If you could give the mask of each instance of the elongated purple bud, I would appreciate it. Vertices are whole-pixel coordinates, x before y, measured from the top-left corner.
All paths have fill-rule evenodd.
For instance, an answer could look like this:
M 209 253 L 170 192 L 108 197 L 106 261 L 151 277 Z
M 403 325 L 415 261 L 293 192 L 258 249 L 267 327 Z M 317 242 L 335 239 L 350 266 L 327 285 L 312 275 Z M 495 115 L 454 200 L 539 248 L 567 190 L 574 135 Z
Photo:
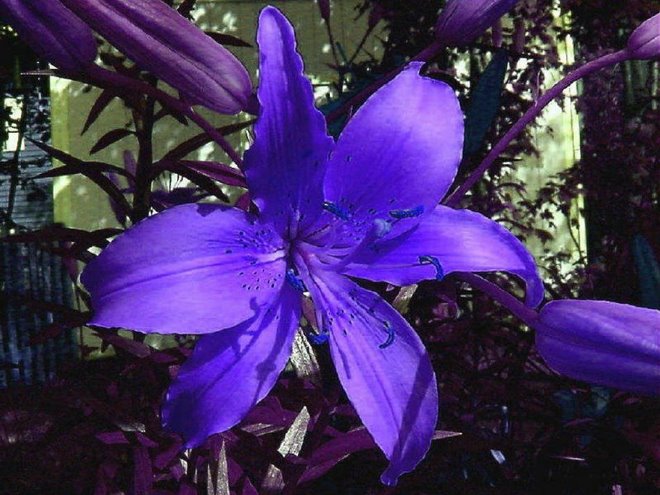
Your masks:
M 634 59 L 660 59 L 660 12 L 641 24 L 638 28 L 634 30 L 627 43 L 627 49 Z
M 436 39 L 446 46 L 462 46 L 470 43 L 482 34 L 515 5 L 518 0 L 449 0 L 439 16 L 435 28 Z
M 571 378 L 628 391 L 651 395 L 660 395 L 660 311 L 604 301 L 580 300 L 559 300 L 551 302 L 542 308 L 536 328 L 536 345 L 540 354 L 552 369 Z
M 0 15 L 8 24 L 12 26 L 24 42 L 28 45 L 42 58 L 63 71 L 74 73 L 80 72 L 93 63 L 97 53 L 97 46 L 91 30 L 84 22 L 77 17 L 58 0 L 0 0 Z
M 232 54 L 197 27 L 160 0 L 62 0 L 65 4 L 91 27 L 141 67 L 178 90 L 190 103 L 202 105 L 221 113 L 234 114 L 245 108 L 252 90 L 250 79 L 246 69 Z
M 326 22 L 329 22 L 330 14 L 330 0 L 317 0 L 317 1 L 321 16 Z

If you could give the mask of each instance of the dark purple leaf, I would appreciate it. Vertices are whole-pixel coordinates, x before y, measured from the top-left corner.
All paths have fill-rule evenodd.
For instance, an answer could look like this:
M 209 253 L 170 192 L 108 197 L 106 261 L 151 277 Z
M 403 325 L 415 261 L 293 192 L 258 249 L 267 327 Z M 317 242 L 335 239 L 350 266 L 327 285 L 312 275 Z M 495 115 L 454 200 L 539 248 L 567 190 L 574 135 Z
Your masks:
M 111 345 L 117 349 L 123 350 L 139 358 L 144 358 L 150 355 L 151 349 L 146 345 L 140 342 L 122 337 L 109 331 L 97 331 L 96 334 L 106 343 Z
M 42 330 L 35 334 L 30 336 L 29 343 L 32 345 L 42 344 L 57 337 L 65 331 L 83 326 L 89 319 L 89 315 L 81 315 L 81 317 L 77 319 L 65 319 L 51 324 L 47 326 Z
M 153 208 L 158 211 L 162 211 L 173 206 L 191 203 L 195 203 L 203 199 L 207 198 L 209 194 L 199 190 L 197 187 L 179 187 L 173 189 L 170 191 L 153 191 L 151 198 Z
M 182 448 L 182 444 L 179 439 L 167 448 L 163 450 L 163 449 L 156 455 L 153 461 L 153 466 L 160 470 L 163 469 L 177 459 Z
M 151 495 L 153 477 L 153 469 L 147 448 L 141 445 L 137 445 L 133 450 L 134 470 L 134 495 Z
M 179 485 L 179 489 L 178 490 L 177 495 L 198 495 L 198 493 L 196 487 L 184 481 L 184 482 Z
M 47 177 L 54 177 L 58 176 L 80 174 L 88 178 L 105 192 L 117 205 L 118 211 L 128 218 L 131 207 L 121 190 L 107 177 L 97 170 L 85 166 L 69 165 L 65 165 L 51 170 L 33 177 L 35 179 Z
M 346 458 L 351 454 L 357 451 L 371 449 L 377 446 L 365 428 L 360 427 L 345 434 L 324 444 L 313 453 L 309 461 L 309 466 L 299 481 L 302 482 L 309 481 L 317 478 L 329 470 L 340 461 Z
M 252 47 L 251 44 L 237 37 L 228 34 L 206 31 L 206 34 L 212 38 L 217 42 L 222 45 L 234 46 L 239 47 Z
M 89 113 L 85 123 L 81 132 L 82 136 L 98 118 L 103 111 L 109 104 L 117 95 L 115 92 L 107 89 L 104 89 L 94 103 Z
M 63 242 L 67 241 L 78 242 L 88 242 L 92 245 L 102 245 L 98 243 L 121 232 L 119 229 L 103 229 L 91 232 L 83 230 L 64 227 L 57 225 L 52 225 L 41 229 L 29 232 L 11 235 L 0 239 L 0 242 Z
M 96 434 L 95 436 L 98 440 L 107 445 L 128 444 L 130 443 L 122 431 L 113 431 L 111 432 L 101 432 Z
M 177 161 L 208 143 L 212 141 L 212 139 L 207 133 L 201 133 L 181 143 L 164 155 L 162 159 L 164 161 Z M 229 125 L 217 128 L 217 131 L 223 136 L 229 135 L 251 126 L 254 122 L 254 119 L 245 122 Z
M 183 0 L 177 9 L 178 12 L 185 17 L 189 17 L 191 12 L 195 6 L 195 4 L 196 0 Z
M 73 167 L 81 168 L 85 167 L 91 169 L 97 169 L 100 171 L 113 172 L 131 179 L 131 175 L 122 168 L 117 166 L 102 162 L 94 161 L 84 161 L 74 157 L 66 152 L 59 150 L 41 142 L 31 140 L 32 143 L 66 165 Z M 57 167 L 48 172 L 38 175 L 32 178 L 53 177 L 59 175 L 67 175 L 65 174 L 55 174 L 56 171 L 64 167 Z
M 94 154 L 102 150 L 116 142 L 128 136 L 136 134 L 132 131 L 127 129 L 115 129 L 108 132 L 102 136 L 90 150 L 90 154 Z
M 243 488 L 241 494 L 242 495 L 259 495 L 258 491 L 256 489 L 253 485 L 249 478 L 245 478 L 245 480 L 243 484 Z
M 188 121 L 185 116 L 181 113 L 169 107 L 162 107 L 154 116 L 154 121 L 157 121 L 166 116 L 171 116 L 184 126 L 188 126 Z
M 232 186 L 247 187 L 244 175 L 240 170 L 219 162 L 205 161 L 200 161 L 180 160 L 179 164 L 184 167 L 188 168 L 217 181 Z
M 158 447 L 158 443 L 154 441 L 145 435 L 139 432 L 135 433 L 136 438 L 140 444 L 147 448 L 156 448 Z
M 219 186 L 210 178 L 200 173 L 177 162 L 162 161 L 157 163 L 154 169 L 154 174 L 158 175 L 164 171 L 168 171 L 186 178 L 206 192 L 212 194 L 222 201 L 227 202 L 228 198 Z

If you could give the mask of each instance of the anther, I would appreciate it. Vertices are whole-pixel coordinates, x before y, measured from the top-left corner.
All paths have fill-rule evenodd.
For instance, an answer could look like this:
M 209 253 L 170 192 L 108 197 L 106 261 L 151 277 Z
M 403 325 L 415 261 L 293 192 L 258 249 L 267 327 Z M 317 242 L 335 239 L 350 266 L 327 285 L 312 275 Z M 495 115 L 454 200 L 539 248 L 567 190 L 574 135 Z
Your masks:
M 329 338 L 329 333 L 318 333 L 310 332 L 306 334 L 306 335 L 309 341 L 314 345 L 322 345 L 327 343 Z
M 379 348 L 382 349 L 389 347 L 394 341 L 395 339 L 395 335 L 394 330 L 390 322 L 388 321 L 384 321 L 383 323 L 388 334 L 386 341 L 379 345 Z
M 424 255 L 426 256 L 419 256 L 419 263 L 424 265 L 429 264 L 433 265 L 436 271 L 436 280 L 442 280 L 444 277 L 444 272 L 442 267 L 439 261 L 436 257 L 430 256 Z
M 414 208 L 408 209 L 400 209 L 390 210 L 389 215 L 396 219 L 401 219 L 412 218 L 420 216 L 424 211 L 424 205 L 419 205 Z
M 300 277 L 298 276 L 293 268 L 289 268 L 286 273 L 286 280 L 292 287 L 300 292 L 306 292 L 306 288 L 304 283 Z
M 348 220 L 350 217 L 350 212 L 346 209 L 333 202 L 327 201 L 323 201 L 323 209 L 324 209 L 334 215 L 343 220 Z

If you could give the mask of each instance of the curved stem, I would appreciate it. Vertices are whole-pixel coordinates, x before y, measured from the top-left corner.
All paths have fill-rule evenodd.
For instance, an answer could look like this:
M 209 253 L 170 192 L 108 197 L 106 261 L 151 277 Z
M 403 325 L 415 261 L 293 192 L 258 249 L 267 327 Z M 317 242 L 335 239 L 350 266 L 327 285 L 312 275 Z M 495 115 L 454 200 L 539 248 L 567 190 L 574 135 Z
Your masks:
M 104 88 L 117 89 L 125 89 L 142 93 L 147 95 L 158 101 L 163 105 L 179 112 L 194 122 L 211 137 L 241 169 L 243 165 L 242 159 L 236 151 L 217 130 L 217 129 L 194 110 L 191 106 L 164 92 L 142 81 L 125 76 L 121 74 L 104 69 L 98 66 L 95 66 L 86 73 L 90 78 L 90 82 Z
M 601 69 L 631 59 L 628 50 L 622 50 L 596 59 L 576 69 L 567 75 L 541 96 L 495 145 L 481 163 L 470 175 L 461 186 L 448 196 L 444 203 L 449 206 L 455 207 L 467 191 L 476 183 L 495 160 L 506 148 L 524 129 L 527 125 L 533 121 L 550 102 L 572 84 L 582 78 Z
M 513 314 L 529 326 L 533 326 L 538 317 L 538 313 L 534 310 L 528 307 L 512 295 L 502 289 L 497 285 L 487 280 L 480 276 L 470 273 L 462 273 L 455 276 L 459 279 L 475 287 L 495 300 L 508 309 Z
M 361 103 L 377 90 L 390 81 L 404 69 L 406 64 L 391 71 L 387 74 L 374 82 L 346 101 L 338 108 L 327 115 L 326 119 L 329 123 L 335 121 L 351 108 Z M 438 53 L 444 46 L 437 41 L 435 41 L 411 59 L 410 62 L 417 61 L 427 61 Z

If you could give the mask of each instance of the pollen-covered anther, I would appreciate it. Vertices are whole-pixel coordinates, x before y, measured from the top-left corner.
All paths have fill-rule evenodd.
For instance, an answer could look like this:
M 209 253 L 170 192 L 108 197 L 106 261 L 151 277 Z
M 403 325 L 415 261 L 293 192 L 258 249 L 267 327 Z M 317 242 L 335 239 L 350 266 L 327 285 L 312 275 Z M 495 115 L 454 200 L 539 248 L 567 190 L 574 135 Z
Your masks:
M 304 283 L 293 268 L 289 268 L 286 272 L 286 280 L 292 287 L 300 292 L 305 293 L 307 290 Z
M 323 209 L 343 220 L 349 220 L 350 216 L 350 212 L 345 208 L 333 202 L 329 201 L 323 201 Z
M 408 209 L 398 209 L 390 210 L 389 213 L 390 216 L 396 219 L 400 219 L 413 218 L 417 217 L 423 214 L 424 210 L 424 205 L 419 205 L 415 207 Z
M 436 277 L 435 275 L 436 280 L 442 280 L 444 277 L 444 272 L 442 266 L 437 258 L 432 256 L 425 255 L 423 256 L 419 256 L 419 263 L 423 265 L 429 264 L 433 265 L 436 271 Z
M 309 341 L 314 345 L 322 345 L 327 343 L 329 339 L 329 333 L 325 332 L 320 333 L 310 332 L 306 334 Z

